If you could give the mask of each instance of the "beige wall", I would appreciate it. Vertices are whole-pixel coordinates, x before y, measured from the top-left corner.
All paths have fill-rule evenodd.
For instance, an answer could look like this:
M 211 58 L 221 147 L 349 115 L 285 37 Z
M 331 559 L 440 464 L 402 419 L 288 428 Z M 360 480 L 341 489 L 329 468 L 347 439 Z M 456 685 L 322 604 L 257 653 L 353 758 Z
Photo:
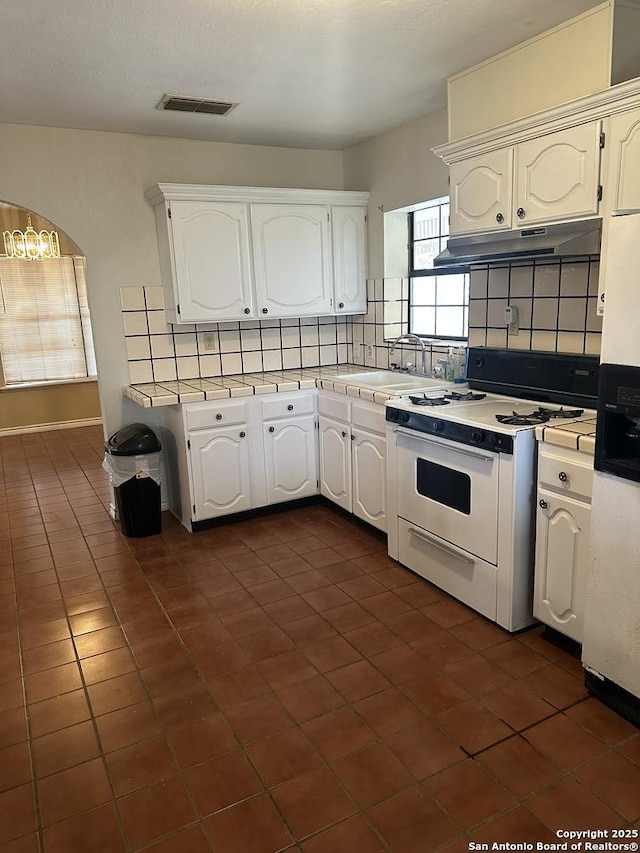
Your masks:
M 92 381 L 42 387 L 5 389 L 0 390 L 0 430 L 11 429 L 80 420 L 100 418 L 100 407 L 97 383 Z
M 449 139 L 453 141 L 467 136 L 607 88 L 611 80 L 611 33 L 612 7 L 606 3 L 461 73 L 448 80 Z
M 433 198 L 448 195 L 448 170 L 444 163 L 431 152 L 431 148 L 447 141 L 447 110 L 440 110 L 346 150 L 344 154 L 345 190 L 370 190 L 368 229 L 369 259 L 368 278 L 381 278 L 384 274 L 396 276 L 397 272 L 385 270 L 384 247 L 384 213 Z
M 132 416 L 126 408 L 120 391 L 129 382 L 119 295 L 120 286 L 161 284 L 153 211 L 144 200 L 144 189 L 158 182 L 171 182 L 343 189 L 343 160 L 341 152 L 276 148 L 195 141 L 124 134 L 0 124 L 0 183 L 2 200 L 37 211 L 67 233 L 79 245 L 87 260 L 87 283 L 105 428 L 110 433 Z

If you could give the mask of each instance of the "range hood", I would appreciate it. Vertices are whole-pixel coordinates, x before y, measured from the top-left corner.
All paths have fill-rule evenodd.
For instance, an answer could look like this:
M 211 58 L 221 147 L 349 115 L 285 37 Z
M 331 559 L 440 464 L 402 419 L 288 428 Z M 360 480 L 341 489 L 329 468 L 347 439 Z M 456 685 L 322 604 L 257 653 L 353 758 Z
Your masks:
M 591 255 L 599 255 L 602 221 L 599 218 L 578 222 L 541 226 L 535 226 L 512 232 L 489 233 L 455 237 L 448 239 L 447 248 L 434 259 L 434 267 L 466 266 L 490 262 L 529 259 L 551 260 L 565 257 Z

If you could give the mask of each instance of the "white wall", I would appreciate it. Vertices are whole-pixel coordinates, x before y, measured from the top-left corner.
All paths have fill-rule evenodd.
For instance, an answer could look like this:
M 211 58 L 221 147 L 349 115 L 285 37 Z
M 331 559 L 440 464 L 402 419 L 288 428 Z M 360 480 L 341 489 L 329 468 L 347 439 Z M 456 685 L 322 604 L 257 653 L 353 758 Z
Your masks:
M 125 421 L 142 416 L 143 410 L 132 411 L 122 397 L 121 388 L 129 383 L 119 291 L 121 286 L 160 285 L 160 274 L 153 212 L 144 199 L 143 190 L 157 182 L 171 182 L 343 189 L 343 158 L 341 152 L 276 148 L 151 137 L 137 135 L 0 124 L 0 198 L 38 212 L 64 230 L 80 246 L 87 259 L 87 283 L 105 427 L 109 434 Z
M 447 110 L 440 110 L 348 149 L 344 153 L 344 189 L 370 191 L 368 225 L 369 267 L 367 276 L 371 279 L 400 273 L 385 269 L 383 213 L 448 194 L 448 167 L 431 152 L 431 148 L 447 141 Z

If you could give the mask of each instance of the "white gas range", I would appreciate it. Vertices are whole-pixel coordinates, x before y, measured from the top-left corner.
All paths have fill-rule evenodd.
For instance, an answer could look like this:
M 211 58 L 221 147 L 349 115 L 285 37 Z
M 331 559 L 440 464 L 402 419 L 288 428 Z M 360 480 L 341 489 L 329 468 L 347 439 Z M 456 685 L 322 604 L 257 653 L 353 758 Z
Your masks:
M 468 357 L 468 388 L 439 390 L 386 403 L 389 498 L 389 537 L 389 555 L 511 632 L 533 623 L 532 612 L 535 499 L 535 426 L 556 418 L 575 420 L 593 417 L 597 383 L 598 361 L 592 357 L 471 348 Z M 514 396 L 494 393 L 492 389 L 510 390 Z

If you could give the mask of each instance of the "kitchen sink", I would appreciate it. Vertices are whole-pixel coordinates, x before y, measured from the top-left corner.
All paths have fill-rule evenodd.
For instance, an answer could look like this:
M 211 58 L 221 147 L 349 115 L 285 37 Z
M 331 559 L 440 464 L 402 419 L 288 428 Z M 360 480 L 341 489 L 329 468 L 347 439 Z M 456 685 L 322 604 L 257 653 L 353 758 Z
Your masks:
M 337 381 L 381 391 L 398 394 L 429 389 L 442 386 L 444 381 L 414 374 L 406 374 L 396 371 L 380 370 L 375 371 L 341 374 L 336 375 Z

